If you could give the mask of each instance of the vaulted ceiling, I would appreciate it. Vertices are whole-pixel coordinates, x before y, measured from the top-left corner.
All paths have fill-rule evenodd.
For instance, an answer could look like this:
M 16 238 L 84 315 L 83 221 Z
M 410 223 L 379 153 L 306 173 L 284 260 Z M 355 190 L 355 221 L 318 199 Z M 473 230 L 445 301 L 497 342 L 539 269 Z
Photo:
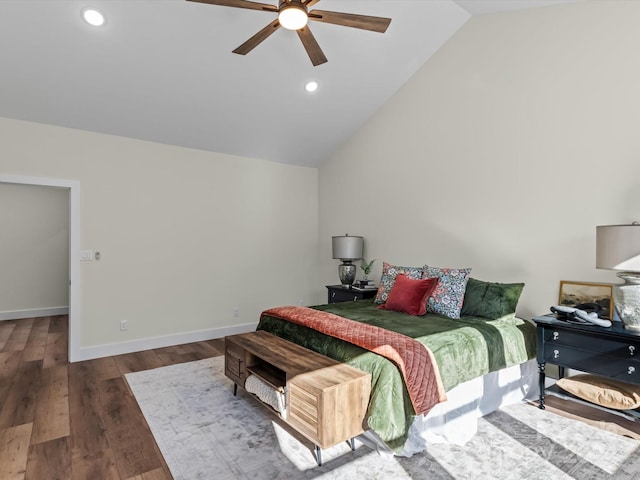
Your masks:
M 329 62 L 314 68 L 295 32 L 280 29 L 245 57 L 231 51 L 276 18 L 274 13 L 209 5 L 179 0 L 1 0 L 0 5 L 0 58 L 3 64 L 0 79 L 0 116 L 303 166 L 317 166 L 351 136 L 435 52 L 472 16 L 559 3 L 571 0 L 323 0 L 312 8 L 393 18 L 386 34 L 315 22 L 309 25 Z M 91 27 L 80 18 L 85 7 L 98 8 L 108 19 L 103 27 Z M 311 80 L 318 82 L 320 88 L 310 95 L 303 86 Z M 277 0 L 261 0 L 275 5 Z

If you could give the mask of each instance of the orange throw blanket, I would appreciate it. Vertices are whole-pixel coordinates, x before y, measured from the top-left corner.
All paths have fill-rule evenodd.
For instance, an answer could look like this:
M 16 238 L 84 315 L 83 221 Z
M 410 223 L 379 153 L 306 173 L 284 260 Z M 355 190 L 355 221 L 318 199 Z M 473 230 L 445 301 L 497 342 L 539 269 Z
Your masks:
M 425 414 L 438 403 L 445 401 L 446 397 L 436 362 L 431 351 L 427 347 L 416 340 L 399 333 L 375 326 L 347 319 L 334 314 L 305 307 L 287 306 L 265 310 L 263 314 L 301 325 L 359 346 L 387 358 L 396 364 L 403 376 L 412 404 L 417 415 Z

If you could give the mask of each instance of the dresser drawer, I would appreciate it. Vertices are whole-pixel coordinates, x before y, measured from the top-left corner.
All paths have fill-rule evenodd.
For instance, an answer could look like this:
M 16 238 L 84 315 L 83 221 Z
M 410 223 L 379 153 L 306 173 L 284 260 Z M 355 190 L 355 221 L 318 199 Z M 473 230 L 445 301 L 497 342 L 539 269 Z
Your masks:
M 327 303 L 332 304 L 342 302 L 362 300 L 375 298 L 378 289 L 368 289 L 364 290 L 352 288 L 346 288 L 343 286 L 332 285 L 334 286 L 327 286 L 328 292 L 328 299 Z
M 345 290 L 346 291 L 335 290 L 329 291 L 329 303 L 336 303 L 348 301 L 355 301 L 360 298 L 357 292 Z
M 640 344 L 635 342 L 626 342 L 622 340 L 610 338 L 596 337 L 577 332 L 560 329 L 556 329 L 544 328 L 544 339 L 545 347 L 560 346 L 569 346 L 591 351 L 591 352 L 619 357 L 627 359 L 640 359 Z
M 544 361 L 562 366 L 576 369 L 617 379 L 623 381 L 636 384 L 640 384 L 640 359 L 626 359 L 615 356 L 604 355 L 600 353 L 562 345 L 558 345 L 546 344 L 543 355 Z
M 228 344 L 225 348 L 225 374 L 236 383 L 242 386 L 244 386 L 245 375 L 246 373 L 244 357 L 245 351 L 233 344 Z

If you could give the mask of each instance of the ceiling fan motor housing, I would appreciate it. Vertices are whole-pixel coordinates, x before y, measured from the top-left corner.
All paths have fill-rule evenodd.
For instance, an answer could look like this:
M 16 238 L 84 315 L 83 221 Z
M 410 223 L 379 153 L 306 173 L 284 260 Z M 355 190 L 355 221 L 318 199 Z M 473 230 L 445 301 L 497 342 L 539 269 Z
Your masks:
M 300 0 L 279 0 L 279 10 L 282 10 L 283 7 L 287 8 L 294 7 L 298 8 L 307 12 L 307 8 L 305 4 Z

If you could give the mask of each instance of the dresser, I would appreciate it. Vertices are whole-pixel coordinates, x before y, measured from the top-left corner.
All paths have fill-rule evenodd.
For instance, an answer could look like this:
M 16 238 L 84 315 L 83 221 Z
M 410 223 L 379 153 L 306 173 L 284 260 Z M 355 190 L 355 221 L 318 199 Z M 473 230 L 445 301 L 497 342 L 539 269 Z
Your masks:
M 545 381 L 545 367 L 547 363 L 558 365 L 561 379 L 564 375 L 564 368 L 570 368 L 633 384 L 640 385 L 640 331 L 626 329 L 621 322 L 613 322 L 613 326 L 606 328 L 588 324 L 578 324 L 556 319 L 556 315 L 546 315 L 533 318 L 537 328 L 537 360 L 539 368 L 540 401 L 539 408 L 544 409 Z

